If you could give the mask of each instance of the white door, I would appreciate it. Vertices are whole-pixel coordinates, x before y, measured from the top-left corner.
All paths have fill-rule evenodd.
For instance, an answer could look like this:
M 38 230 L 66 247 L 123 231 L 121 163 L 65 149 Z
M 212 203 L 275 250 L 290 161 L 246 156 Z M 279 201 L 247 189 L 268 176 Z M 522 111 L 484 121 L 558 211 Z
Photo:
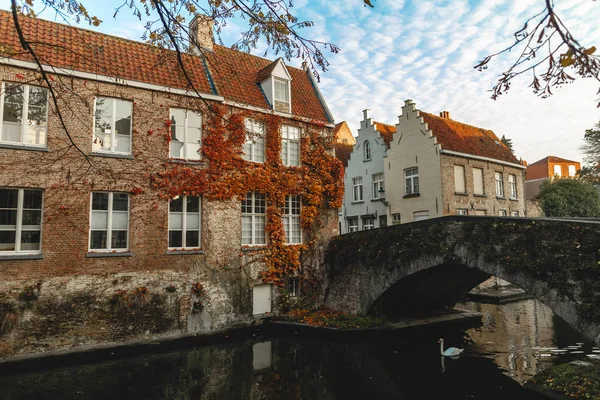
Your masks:
M 257 343 L 253 345 L 253 368 L 256 372 L 256 370 L 267 369 L 271 367 L 272 361 L 272 352 L 271 348 L 272 346 L 271 341 L 265 342 Z
M 269 313 L 271 312 L 271 284 L 262 284 L 253 286 L 253 315 Z

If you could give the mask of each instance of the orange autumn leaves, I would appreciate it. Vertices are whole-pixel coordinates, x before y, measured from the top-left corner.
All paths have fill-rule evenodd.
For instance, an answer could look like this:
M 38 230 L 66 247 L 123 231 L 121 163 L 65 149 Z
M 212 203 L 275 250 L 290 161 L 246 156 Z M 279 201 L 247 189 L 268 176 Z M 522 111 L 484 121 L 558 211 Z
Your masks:
M 261 274 L 264 281 L 280 285 L 284 283 L 286 278 L 300 267 L 301 254 L 313 244 L 316 236 L 319 217 L 324 210 L 341 208 L 343 193 L 343 166 L 331 153 L 332 138 L 322 134 L 323 127 L 312 127 L 303 130 L 300 143 L 301 167 L 285 167 L 281 161 L 281 118 L 274 115 L 243 113 L 227 113 L 225 107 L 219 107 L 207 116 L 201 147 L 203 167 L 167 163 L 165 171 L 153 175 L 151 179 L 153 187 L 160 190 L 162 196 L 168 198 L 183 195 L 203 196 L 209 200 L 241 200 L 249 192 L 258 192 L 267 195 L 266 228 L 268 243 L 261 253 L 267 269 Z M 263 121 L 265 125 L 265 163 L 250 162 L 242 159 L 246 133 L 244 122 L 245 117 Z M 286 195 L 300 195 L 302 200 L 300 221 L 303 231 L 303 245 L 287 245 L 282 221 Z

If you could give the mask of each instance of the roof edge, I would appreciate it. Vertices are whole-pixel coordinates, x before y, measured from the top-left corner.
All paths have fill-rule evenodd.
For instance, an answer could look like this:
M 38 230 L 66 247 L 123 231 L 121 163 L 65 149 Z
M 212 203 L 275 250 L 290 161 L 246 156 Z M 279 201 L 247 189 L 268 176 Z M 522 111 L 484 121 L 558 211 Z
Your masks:
M 492 162 L 499 164 L 505 165 L 521 169 L 527 169 L 527 167 L 520 164 L 517 164 L 505 161 L 487 157 L 480 156 L 464 153 L 448 150 L 442 148 L 439 153 L 458 156 L 468 158 L 485 161 Z
M 255 106 L 230 100 L 224 100 L 223 103 L 230 106 L 246 109 L 252 111 L 262 112 L 262 113 L 275 115 L 287 118 L 297 119 L 309 123 L 313 123 L 318 122 L 329 128 L 335 128 L 335 126 L 332 122 L 324 123 L 324 121 L 320 120 L 313 119 L 294 114 L 281 112 L 274 110 Z
M 323 96 L 318 86 L 309 70 L 306 68 L 304 68 L 304 72 L 306 73 L 313 88 L 322 107 L 329 122 L 333 124 L 335 120 L 330 110 L 327 105 Z

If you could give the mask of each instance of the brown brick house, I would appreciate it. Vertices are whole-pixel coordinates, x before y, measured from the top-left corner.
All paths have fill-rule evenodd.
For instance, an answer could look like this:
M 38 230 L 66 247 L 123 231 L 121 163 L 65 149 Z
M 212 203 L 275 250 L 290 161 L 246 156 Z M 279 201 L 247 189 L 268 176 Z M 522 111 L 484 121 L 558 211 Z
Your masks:
M 196 31 L 204 49 L 182 55 L 192 86 L 180 71 L 174 54 L 149 45 L 38 19 L 20 17 L 23 31 L 50 77 L 57 100 L 58 110 L 30 57 L 21 51 L 9 12 L 0 11 L 0 284 L 0 320 L 12 321 L 0 336 L 0 358 L 43 351 L 213 331 L 252 322 L 254 314 L 269 313 L 276 291 L 262 273 L 278 268 L 278 260 L 269 259 L 276 240 L 295 247 L 310 241 L 301 223 L 303 209 L 313 207 L 302 195 L 311 182 L 300 181 L 302 175 L 313 177 L 302 161 L 316 144 L 310 140 L 311 132 L 332 136 L 333 119 L 313 79 L 306 71 L 213 44 L 211 31 Z M 318 211 L 317 243 L 328 240 L 337 226 L 335 208 L 322 207 Z M 257 188 L 291 188 L 276 199 Z M 238 171 L 219 187 L 213 181 L 224 179 L 219 168 Z M 231 144 L 240 128 L 246 137 L 236 146 Z M 293 279 L 294 295 L 300 283 Z
M 533 198 L 539 193 L 542 183 L 554 177 L 563 178 L 576 178 L 581 168 L 580 162 L 566 159 L 554 156 L 548 156 L 527 166 L 526 175 L 526 197 L 528 200 Z

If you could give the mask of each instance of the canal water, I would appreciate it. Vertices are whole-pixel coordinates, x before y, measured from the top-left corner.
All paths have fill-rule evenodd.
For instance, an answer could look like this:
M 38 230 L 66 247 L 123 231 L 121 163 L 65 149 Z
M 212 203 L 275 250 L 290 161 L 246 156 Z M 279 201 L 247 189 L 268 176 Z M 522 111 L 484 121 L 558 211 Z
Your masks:
M 273 333 L 265 326 L 248 331 L 245 339 L 223 338 L 221 342 L 199 347 L 155 351 L 124 357 L 115 354 L 113 359 L 62 366 L 53 365 L 40 370 L 33 365 L 31 370 L 0 369 L 0 399 L 204 399 L 208 400 L 235 399 L 263 400 L 302 399 L 541 399 L 545 397 L 520 386 L 537 373 L 551 365 L 598 354 L 598 349 L 587 343 L 547 308 L 533 299 L 504 305 L 470 303 L 458 304 L 458 308 L 482 312 L 483 324 L 477 327 L 458 325 L 433 326 L 367 337 L 319 336 L 312 330 L 296 330 Z M 441 358 L 438 337 L 443 337 L 447 346 L 466 348 L 459 359 Z

